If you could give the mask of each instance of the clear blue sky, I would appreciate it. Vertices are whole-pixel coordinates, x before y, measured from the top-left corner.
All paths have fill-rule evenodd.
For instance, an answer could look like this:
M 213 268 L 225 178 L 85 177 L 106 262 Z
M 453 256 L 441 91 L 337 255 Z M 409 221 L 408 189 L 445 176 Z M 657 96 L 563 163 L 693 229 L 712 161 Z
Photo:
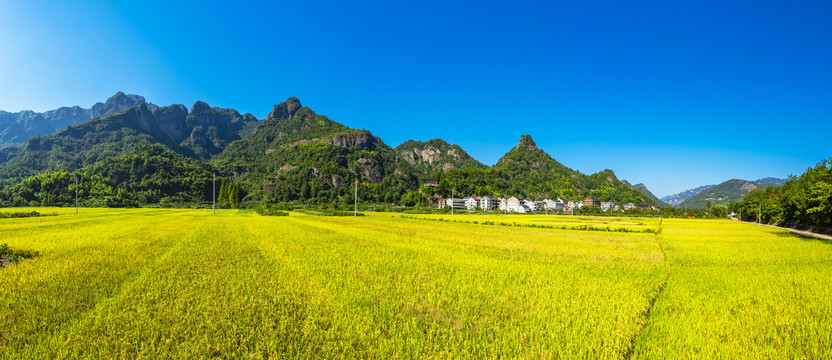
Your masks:
M 540 147 L 568 166 L 588 174 L 609 168 L 633 183 L 643 182 L 659 196 L 734 178 L 782 177 L 798 173 L 832 154 L 832 1 L 649 1 L 433 2 L 387 1 L 355 3 L 322 1 L 275 2 L 209 1 L 169 3 L 165 1 L 122 2 L 3 0 L 0 7 L 0 109 L 43 111 L 66 105 L 89 106 L 119 91 L 144 95 L 151 102 L 162 105 L 203 100 L 214 106 L 231 107 L 264 118 L 274 104 L 294 95 L 317 112 L 352 127 L 369 129 L 393 147 L 408 139 L 451 138 L 479 160 L 492 165 L 526 133 L 531 134 Z

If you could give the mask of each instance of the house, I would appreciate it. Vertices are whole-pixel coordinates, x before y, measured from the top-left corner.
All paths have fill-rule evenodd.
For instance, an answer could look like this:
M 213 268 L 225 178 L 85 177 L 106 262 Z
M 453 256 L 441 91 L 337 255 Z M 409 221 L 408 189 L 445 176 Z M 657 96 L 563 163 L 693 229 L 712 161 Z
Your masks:
M 520 209 L 522 205 L 525 205 L 525 200 L 515 197 L 510 197 L 506 202 L 506 207 L 507 211 L 514 212 L 519 212 Z
M 545 208 L 544 203 L 541 201 L 527 201 L 526 204 L 530 211 L 543 211 Z
M 605 212 L 612 210 L 615 205 L 613 202 L 601 202 L 600 205 L 602 210 Z
M 446 200 L 446 207 L 449 208 L 464 210 L 466 207 L 465 201 L 461 198 L 450 198 Z
M 545 210 L 550 211 L 557 212 L 561 212 L 565 210 L 566 205 L 566 201 L 562 199 L 558 199 L 554 200 L 550 199 L 545 199 L 543 202 Z
M 566 212 L 570 212 L 570 213 L 574 211 L 576 207 L 575 204 L 575 202 L 571 201 L 567 201 L 565 205 L 564 210 Z
M 600 206 L 601 201 L 598 199 L 589 197 L 583 200 L 583 205 L 586 206 Z
M 480 199 L 476 197 L 466 197 L 464 198 L 465 206 L 469 211 L 480 207 Z
M 497 208 L 497 198 L 493 196 L 489 195 L 485 195 L 487 196 L 480 197 L 480 208 L 487 211 L 491 211 Z
M 651 210 L 655 211 L 659 209 L 658 208 L 654 206 L 646 204 L 638 204 L 637 207 L 643 210 Z
M 441 198 L 438 202 L 438 207 L 439 209 L 443 209 L 446 208 L 446 203 L 447 199 Z
M 507 211 L 507 199 L 503 197 L 499 198 L 497 198 L 497 208 L 502 211 Z
M 623 204 L 623 210 L 625 211 L 630 210 L 636 208 L 636 205 L 633 203 L 625 203 L 627 204 Z
M 433 187 L 438 186 L 439 182 L 439 180 L 435 178 L 428 178 L 424 180 L 424 186 L 429 186 Z

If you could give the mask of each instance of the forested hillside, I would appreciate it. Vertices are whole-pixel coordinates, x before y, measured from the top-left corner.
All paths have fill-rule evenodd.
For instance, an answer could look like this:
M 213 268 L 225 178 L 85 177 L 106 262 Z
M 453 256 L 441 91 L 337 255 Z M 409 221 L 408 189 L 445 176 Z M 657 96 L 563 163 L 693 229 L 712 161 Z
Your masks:
M 426 142 L 408 141 L 393 149 L 367 130 L 349 128 L 303 106 L 296 97 L 274 106 L 267 119 L 259 121 L 249 114 L 242 115 L 232 109 L 213 108 L 203 102 L 196 102 L 189 110 L 182 105 L 160 107 L 143 103 L 123 111 L 77 124 L 51 135 L 32 137 L 23 146 L 0 148 L 0 184 L 2 199 L 10 204 L 67 203 L 70 199 L 68 179 L 80 173 L 83 199 L 90 204 L 116 206 L 139 203 L 198 203 L 209 199 L 205 180 L 213 173 L 221 178 L 224 204 L 302 202 L 314 204 L 342 204 L 352 202 L 356 185 L 361 202 L 430 206 L 442 197 L 488 195 L 519 196 L 537 200 L 558 197 L 579 200 L 589 196 L 606 201 L 656 204 L 653 200 L 618 180 L 612 170 L 586 175 L 566 167 L 539 148 L 528 134 L 492 167 L 485 166 L 468 155 L 461 147 L 436 138 Z M 424 179 L 438 176 L 440 185 L 434 187 L 422 186 Z

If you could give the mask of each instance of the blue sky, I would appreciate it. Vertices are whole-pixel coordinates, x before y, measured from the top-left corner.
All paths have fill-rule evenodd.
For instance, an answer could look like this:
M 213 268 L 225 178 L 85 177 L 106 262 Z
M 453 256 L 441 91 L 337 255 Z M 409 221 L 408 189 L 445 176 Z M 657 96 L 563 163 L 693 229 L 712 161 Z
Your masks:
M 797 174 L 832 154 L 829 138 L 832 128 L 832 7 L 829 1 L 652 1 L 436 2 L 387 1 L 352 3 L 321 1 L 284 2 L 210 1 L 169 3 L 165 1 L 120 2 L 8 0 L 0 2 L 0 110 L 44 110 L 75 104 L 87 107 L 120 91 L 140 94 L 159 105 L 205 101 L 213 106 L 230 107 L 264 118 L 274 104 L 294 95 L 317 112 L 352 127 L 369 129 L 393 147 L 408 139 L 451 138 L 479 160 L 492 165 L 527 132 L 557 160 L 586 174 L 612 168 L 621 179 L 644 184 L 659 196 L 734 178 L 752 179 Z

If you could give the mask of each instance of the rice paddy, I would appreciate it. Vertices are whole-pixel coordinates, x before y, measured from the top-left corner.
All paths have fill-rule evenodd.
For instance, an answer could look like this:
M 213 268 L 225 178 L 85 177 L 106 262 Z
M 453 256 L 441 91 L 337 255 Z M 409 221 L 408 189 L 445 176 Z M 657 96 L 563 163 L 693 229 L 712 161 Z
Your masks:
M 832 290 L 826 286 L 832 265 L 832 243 L 791 237 L 786 231 L 723 220 L 696 220 L 554 216 L 428 215 L 369 214 L 363 217 L 322 217 L 290 212 L 290 216 L 266 217 L 248 211 L 218 210 L 215 218 L 209 210 L 99 209 L 44 209 L 59 216 L 0 219 L 0 242 L 18 250 L 35 251 L 40 255 L 0 269 L 0 359 L 79 358 L 146 359 L 167 358 L 518 358 L 832 358 Z M 636 232 L 570 230 L 580 225 L 640 230 Z

